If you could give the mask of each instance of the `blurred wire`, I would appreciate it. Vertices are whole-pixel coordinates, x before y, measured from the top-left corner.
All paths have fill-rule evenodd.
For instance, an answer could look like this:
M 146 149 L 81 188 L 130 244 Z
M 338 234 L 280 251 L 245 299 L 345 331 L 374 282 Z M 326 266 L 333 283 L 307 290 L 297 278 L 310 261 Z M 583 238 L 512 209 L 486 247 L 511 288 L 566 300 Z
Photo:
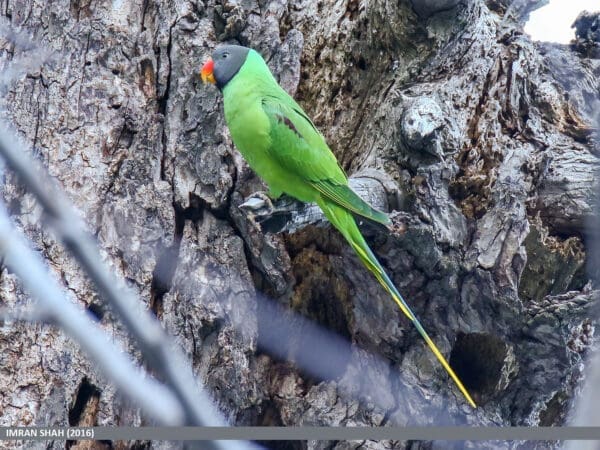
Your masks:
M 35 313 L 19 311 L 11 317 L 10 313 L 2 316 L 3 320 L 41 319 L 57 325 L 79 344 L 121 391 L 125 393 L 134 401 L 150 416 L 156 420 L 167 425 L 175 425 L 183 421 L 183 411 L 178 401 L 169 389 L 142 374 L 127 358 L 122 349 L 108 339 L 105 334 L 94 321 L 91 314 L 78 308 L 66 299 L 56 282 L 49 274 L 40 256 L 29 247 L 22 236 L 18 234 L 10 222 L 5 206 L 0 203 L 0 254 L 4 259 L 3 263 L 20 278 L 24 286 L 39 302 L 35 308 Z
M 13 57 L 6 59 L 0 57 L 0 99 L 5 96 L 13 81 L 27 74 L 33 74 L 38 73 L 41 67 L 45 64 L 58 57 L 44 46 L 37 45 L 25 31 L 17 31 L 11 24 L 8 18 L 0 16 L 0 49 L 6 49 L 3 41 L 10 42 L 14 47 L 11 51 Z
M 600 351 L 595 344 L 596 349 L 588 359 L 588 367 L 586 371 L 585 383 L 577 399 L 572 408 L 569 425 L 576 426 L 593 426 L 600 427 L 600 404 L 598 398 L 598 390 L 600 386 Z M 600 183 L 595 188 L 596 197 L 594 201 L 595 212 L 588 221 L 586 237 L 589 244 L 590 254 L 588 261 L 588 273 L 596 290 L 600 284 Z M 600 155 L 600 97 L 591 105 L 596 111 L 596 128 L 592 140 L 592 147 L 596 155 Z M 564 447 L 569 450 L 596 450 L 600 448 L 600 444 L 595 441 L 566 441 Z M 600 181 L 600 167 L 597 166 L 595 179 Z
M 88 233 L 84 231 L 83 223 L 47 173 L 39 168 L 37 162 L 29 156 L 12 132 L 0 124 L 0 152 L 7 164 L 17 175 L 25 187 L 34 194 L 46 215 L 48 223 L 67 248 L 74 256 L 97 287 L 99 294 L 109 303 L 136 341 L 145 359 L 154 372 L 162 378 L 180 404 L 183 414 L 178 422 L 182 425 L 209 426 L 224 426 L 226 422 L 193 375 L 190 364 L 185 364 L 183 356 L 167 336 L 156 319 L 146 310 L 132 292 L 112 276 L 101 261 L 96 245 Z M 230 441 L 226 445 L 216 442 L 204 442 L 202 448 L 247 448 L 246 444 Z M 30 285 L 35 279 L 27 278 L 26 285 L 28 289 L 34 289 Z M 147 399 L 154 396 L 152 389 L 144 392 Z M 43 295 L 43 290 L 35 292 Z
M 483 417 L 476 413 L 465 403 L 462 410 L 459 391 L 447 395 L 448 389 L 441 389 L 430 397 L 423 391 L 417 387 L 418 380 L 408 373 L 404 374 L 385 357 L 352 343 L 345 338 L 269 299 L 256 295 L 259 329 L 257 344 L 258 350 L 274 358 L 293 362 L 303 375 L 322 381 L 335 381 L 337 390 L 336 394 L 348 401 L 354 399 L 366 402 L 376 409 L 390 413 L 385 425 L 449 425 L 468 424 L 467 419 L 475 414 L 478 421 L 483 420 L 482 424 L 488 423 Z M 428 417 L 429 423 L 394 422 L 394 412 L 399 410 L 404 420 L 412 416 L 412 412 L 419 411 L 418 417 Z M 210 278 L 217 279 L 225 276 L 213 271 Z M 449 408 L 451 404 L 459 405 L 457 409 Z M 396 399 L 402 399 L 402 404 L 398 404 Z M 242 322 L 233 325 L 243 326 Z M 457 398 L 451 399 L 452 394 Z

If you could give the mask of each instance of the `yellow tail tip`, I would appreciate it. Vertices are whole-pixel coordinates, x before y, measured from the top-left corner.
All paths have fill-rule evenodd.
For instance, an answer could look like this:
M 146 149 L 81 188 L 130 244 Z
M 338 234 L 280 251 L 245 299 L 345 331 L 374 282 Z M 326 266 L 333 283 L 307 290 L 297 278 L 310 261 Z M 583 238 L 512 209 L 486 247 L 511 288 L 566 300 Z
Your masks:
M 351 237 L 346 236 L 349 242 L 367 268 L 371 271 L 382 286 L 391 296 L 400 309 L 408 319 L 412 321 L 419 333 L 424 339 L 431 350 L 450 376 L 471 407 L 476 408 L 478 407 L 461 381 L 437 347 L 431 339 L 393 284 L 383 269 L 362 238 L 357 228 L 356 230 L 359 236 L 360 240 L 356 242 L 351 239 Z M 361 239 L 365 248 L 361 248 Z
M 423 330 L 423 336 L 427 344 L 431 350 L 455 383 L 465 398 L 468 402 L 473 408 L 477 408 L 476 404 L 462 382 L 451 367 L 445 358 L 431 339 Z

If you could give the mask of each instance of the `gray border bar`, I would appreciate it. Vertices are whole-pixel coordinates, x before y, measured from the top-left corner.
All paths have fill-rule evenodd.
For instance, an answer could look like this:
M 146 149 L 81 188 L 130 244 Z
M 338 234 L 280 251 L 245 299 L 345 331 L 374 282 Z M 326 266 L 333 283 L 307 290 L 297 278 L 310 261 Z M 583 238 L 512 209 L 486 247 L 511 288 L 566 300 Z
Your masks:
M 88 428 L 66 427 L 0 427 L 0 440 L 83 440 L 166 440 L 181 441 L 196 440 L 200 441 L 213 440 L 394 440 L 434 440 L 457 441 L 498 440 L 542 440 L 546 441 L 581 440 L 600 440 L 600 427 L 474 427 L 445 426 L 441 427 L 92 427 Z

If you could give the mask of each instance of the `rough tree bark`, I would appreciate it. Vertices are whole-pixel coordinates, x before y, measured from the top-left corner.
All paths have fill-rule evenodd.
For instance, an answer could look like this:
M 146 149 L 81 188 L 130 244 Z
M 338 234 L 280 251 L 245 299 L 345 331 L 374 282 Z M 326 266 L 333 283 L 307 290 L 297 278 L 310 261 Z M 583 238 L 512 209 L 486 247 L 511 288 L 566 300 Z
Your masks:
M 83 214 L 112 268 L 134 288 L 188 353 L 196 371 L 232 423 L 250 425 L 430 424 L 437 423 L 551 425 L 563 423 L 580 381 L 586 353 L 595 329 L 596 286 L 589 283 L 584 264 L 590 253 L 583 229 L 592 216 L 598 152 L 594 150 L 593 123 L 597 123 L 600 70 L 595 34 L 584 28 L 594 21 L 579 20 L 578 45 L 564 46 L 534 43 L 520 30 L 529 12 L 545 2 L 533 0 L 408 1 L 161 0 L 58 0 L 50 7 L 38 0 L 0 0 L 4 36 L 0 36 L 1 116 L 11 120 Z M 234 150 L 224 124 L 219 93 L 198 83 L 198 67 L 219 42 L 236 42 L 259 49 L 284 87 L 307 109 L 347 171 L 367 178 L 365 193 L 389 205 L 395 225 L 395 233 L 365 227 L 365 235 L 403 293 L 482 407 L 470 411 L 413 329 L 336 233 L 299 205 L 291 205 L 296 220 L 257 219 L 237 207 L 262 185 Z M 0 424 L 144 425 L 139 411 L 122 401 L 59 329 L 21 322 L 0 328 Z M 408 385 L 389 385 L 389 401 L 384 405 L 341 395 L 336 380 L 313 380 L 293 365 L 262 354 L 255 346 L 266 324 L 258 315 L 256 293 L 270 297 L 349 339 L 355 346 L 383 356 L 388 363 L 375 383 L 387 383 L 386 372 L 401 372 Z M 39 224 L 39 209 L 10 173 L 5 174 L 1 192 L 15 219 L 45 257 L 76 303 L 93 311 L 114 339 L 127 339 L 64 249 Z M 342 443 L 311 442 L 290 444 L 288 448 L 429 448 L 432 444 L 384 442 Z M 30 302 L 12 275 L 2 270 L 0 303 L 12 307 Z M 445 416 L 430 413 L 422 398 Z

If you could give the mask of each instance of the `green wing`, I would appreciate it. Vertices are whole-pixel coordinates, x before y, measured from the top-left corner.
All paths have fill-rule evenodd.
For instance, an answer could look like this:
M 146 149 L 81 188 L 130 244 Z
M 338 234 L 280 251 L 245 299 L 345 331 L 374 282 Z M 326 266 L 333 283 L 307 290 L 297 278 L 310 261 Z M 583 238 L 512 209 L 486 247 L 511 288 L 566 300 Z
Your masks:
M 271 155 L 283 169 L 296 175 L 310 185 L 324 196 L 338 205 L 356 214 L 386 225 L 390 224 L 390 220 L 386 214 L 373 208 L 356 194 L 348 185 L 347 177 L 321 135 L 299 105 L 285 94 L 287 98 L 276 96 L 265 96 L 262 101 L 262 107 L 270 121 Z

